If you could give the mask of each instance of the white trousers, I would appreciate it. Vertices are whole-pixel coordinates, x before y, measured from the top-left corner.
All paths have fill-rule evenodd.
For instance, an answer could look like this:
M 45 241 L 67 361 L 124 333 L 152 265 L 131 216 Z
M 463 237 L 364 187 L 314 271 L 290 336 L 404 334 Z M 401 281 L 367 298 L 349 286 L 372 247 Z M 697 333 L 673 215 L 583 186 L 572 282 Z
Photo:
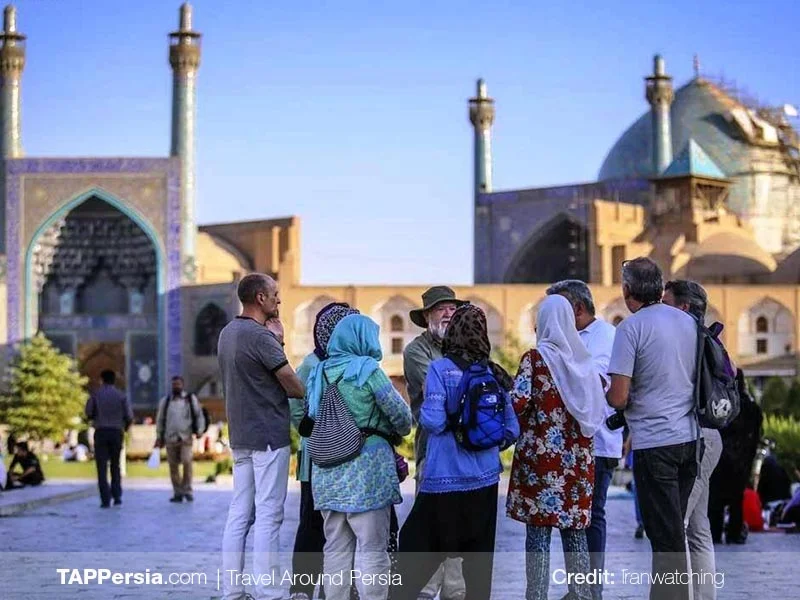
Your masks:
M 360 513 L 348 513 L 326 510 L 322 511 L 326 541 L 324 548 L 324 587 L 326 600 L 349 600 L 351 583 L 357 587 L 361 600 L 386 600 L 389 592 L 388 578 L 390 573 L 391 563 L 388 550 L 390 523 L 390 506 L 381 509 Z M 386 579 L 382 582 L 381 575 Z
M 279 558 L 279 533 L 284 517 L 284 505 L 287 493 L 289 469 L 290 447 L 286 446 L 277 450 L 260 451 L 243 449 L 233 449 L 233 466 L 234 490 L 223 537 L 223 600 L 238 600 L 244 597 L 245 589 L 240 579 L 236 581 L 235 574 L 243 574 L 245 563 L 245 540 L 252 526 L 254 531 L 253 575 L 256 579 L 255 596 L 256 600 L 278 600 L 282 598 L 280 563 Z

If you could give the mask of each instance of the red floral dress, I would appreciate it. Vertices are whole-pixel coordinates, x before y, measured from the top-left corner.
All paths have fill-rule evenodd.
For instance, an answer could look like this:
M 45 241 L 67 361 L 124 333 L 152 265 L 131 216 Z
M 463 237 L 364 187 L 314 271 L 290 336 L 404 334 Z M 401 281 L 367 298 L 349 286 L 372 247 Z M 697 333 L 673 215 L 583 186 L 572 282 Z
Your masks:
M 538 351 L 532 349 L 522 357 L 511 396 L 520 424 L 521 434 L 516 444 L 507 499 L 507 514 L 511 518 L 531 525 L 567 529 L 584 529 L 590 522 L 594 477 L 593 440 L 581 434 L 579 424 L 566 410 L 547 366 Z

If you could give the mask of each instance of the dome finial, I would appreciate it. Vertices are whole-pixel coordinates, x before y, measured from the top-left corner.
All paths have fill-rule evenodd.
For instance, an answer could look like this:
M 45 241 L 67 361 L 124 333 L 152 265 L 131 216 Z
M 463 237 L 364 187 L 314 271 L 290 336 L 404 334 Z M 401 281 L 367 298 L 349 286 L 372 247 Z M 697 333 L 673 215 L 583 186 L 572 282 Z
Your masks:
M 693 67 L 695 78 L 699 78 L 700 76 L 700 61 L 699 56 L 696 52 L 693 56 Z

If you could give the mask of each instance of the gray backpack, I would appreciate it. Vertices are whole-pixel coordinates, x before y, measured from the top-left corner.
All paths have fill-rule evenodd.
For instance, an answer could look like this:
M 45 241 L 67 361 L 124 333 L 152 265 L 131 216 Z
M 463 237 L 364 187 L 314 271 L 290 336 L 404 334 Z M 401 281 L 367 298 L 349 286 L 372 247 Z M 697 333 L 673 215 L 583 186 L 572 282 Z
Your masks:
M 328 382 L 327 377 L 323 371 L 326 386 L 323 393 L 312 431 L 307 443 L 308 452 L 314 464 L 322 468 L 328 468 L 343 464 L 357 457 L 361 452 L 364 442 L 364 435 L 357 425 L 338 388 L 337 384 L 341 380 L 341 376 L 333 383 Z

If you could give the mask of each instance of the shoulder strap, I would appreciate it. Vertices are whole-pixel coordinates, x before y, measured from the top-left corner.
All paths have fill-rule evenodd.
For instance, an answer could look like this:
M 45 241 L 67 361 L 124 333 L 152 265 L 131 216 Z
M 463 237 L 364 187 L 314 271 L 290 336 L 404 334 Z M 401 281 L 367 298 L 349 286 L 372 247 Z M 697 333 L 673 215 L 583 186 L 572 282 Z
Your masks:
M 700 321 L 698 319 L 697 324 L 697 340 L 696 347 L 695 374 L 693 392 L 695 404 L 696 408 L 700 409 L 700 401 L 702 369 L 705 345 L 706 334 Z
M 705 346 L 706 334 L 701 320 L 697 319 L 697 354 L 695 364 L 696 366 L 693 392 L 695 408 L 695 421 L 697 433 L 696 446 L 696 461 L 699 469 L 702 456 L 701 447 L 702 432 L 700 422 L 700 398 L 701 390 L 702 370 Z
M 162 439 L 166 430 L 166 423 L 168 412 L 168 406 L 172 397 L 168 393 L 164 399 L 164 403 L 161 409 L 161 413 L 162 419 L 161 418 L 162 425 L 160 429 L 156 434 Z
M 455 394 L 456 398 L 456 411 L 452 414 L 448 409 L 448 399 L 446 396 L 444 405 L 446 418 L 448 424 L 448 428 L 452 431 L 456 431 L 459 425 L 459 421 L 461 417 L 461 402 L 463 397 L 467 390 L 468 383 L 471 378 L 471 374 L 469 373 L 470 363 L 460 357 L 449 355 L 445 356 L 454 363 L 462 372 Z
M 196 433 L 199 428 L 197 425 L 197 413 L 195 407 L 195 402 L 199 402 L 196 397 L 192 392 L 188 395 L 192 424 L 192 428 Z
M 326 385 L 326 387 L 330 385 L 331 385 L 331 383 L 328 378 L 327 374 L 324 368 L 323 369 L 323 378 Z M 344 375 L 344 371 L 333 381 L 332 385 L 337 385 L 342 379 Z

